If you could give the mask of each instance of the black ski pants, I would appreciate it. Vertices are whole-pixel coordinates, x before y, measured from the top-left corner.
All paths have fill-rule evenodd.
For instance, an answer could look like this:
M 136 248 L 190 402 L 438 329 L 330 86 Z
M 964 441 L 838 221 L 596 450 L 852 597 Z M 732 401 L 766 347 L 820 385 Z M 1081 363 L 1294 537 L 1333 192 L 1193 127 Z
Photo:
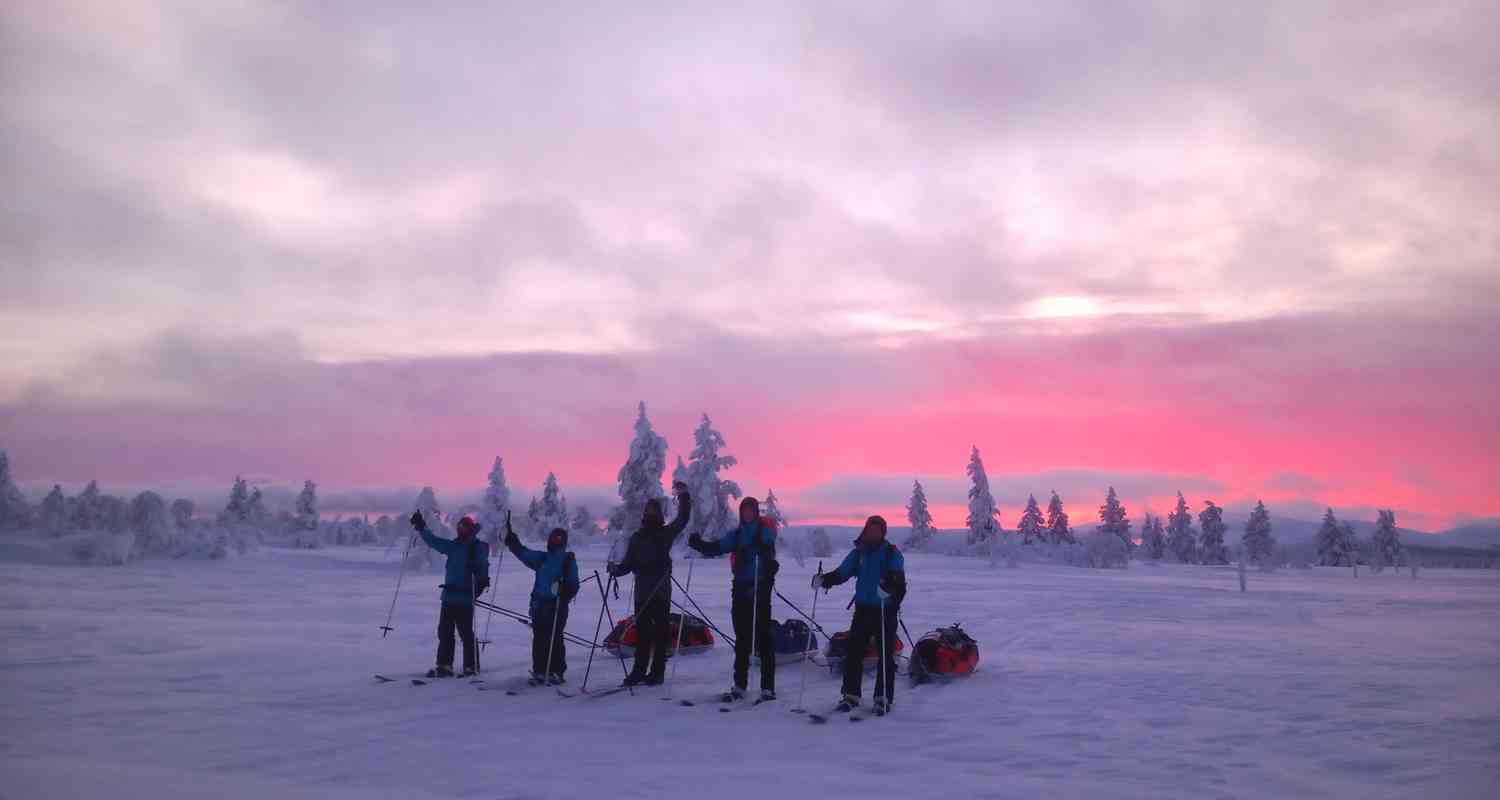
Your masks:
M 636 610 L 634 618 L 637 634 L 636 647 L 631 675 L 637 679 L 648 679 L 654 682 L 664 679 L 668 650 L 672 643 L 669 620 L 672 589 L 669 573 L 659 576 L 652 576 L 645 580 L 638 578 L 635 592 L 636 600 Z
M 547 601 L 533 600 L 529 608 L 532 621 L 532 672 L 539 675 L 565 675 L 567 669 L 566 648 L 564 636 L 569 610 L 567 603 L 559 604 L 556 599 Z M 551 662 L 549 670 L 549 650 Z
M 881 621 L 881 610 L 879 606 L 856 605 L 849 632 L 847 656 L 844 664 L 843 693 L 857 697 L 861 695 L 865 656 L 874 638 L 876 651 L 880 651 Z M 888 703 L 894 699 L 896 664 L 894 656 L 898 622 L 898 609 L 894 606 L 885 608 L 884 619 L 884 667 L 877 666 L 874 697 L 884 696 Z
M 463 644 L 463 664 L 465 670 L 473 670 L 477 665 L 478 652 L 473 631 L 474 606 L 466 603 L 443 603 L 441 607 L 438 628 L 438 646 L 436 665 L 452 669 L 455 652 L 455 629 Z
M 735 635 L 734 686 L 742 690 L 747 687 L 749 667 L 753 642 L 755 652 L 761 656 L 761 689 L 774 691 L 776 667 L 774 648 L 771 641 L 771 600 L 774 584 L 772 580 L 763 578 L 759 583 L 758 596 L 752 604 L 752 595 L 756 593 L 751 581 L 734 581 L 732 592 L 732 618 Z

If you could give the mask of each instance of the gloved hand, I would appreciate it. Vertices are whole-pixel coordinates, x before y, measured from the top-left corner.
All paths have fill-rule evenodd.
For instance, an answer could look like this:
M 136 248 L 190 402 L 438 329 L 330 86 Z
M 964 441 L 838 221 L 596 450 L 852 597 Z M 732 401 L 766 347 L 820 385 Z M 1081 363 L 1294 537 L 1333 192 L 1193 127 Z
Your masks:
M 419 531 L 426 530 L 427 526 L 424 518 L 420 511 L 414 511 L 409 520 L 409 521 L 413 528 Z
M 824 576 L 821 572 L 812 577 L 810 584 L 812 589 L 827 588 L 823 581 Z
M 826 590 L 830 588 L 834 585 L 835 573 L 822 573 L 814 577 L 814 584 Z
M 701 535 L 701 534 L 695 532 L 689 536 L 688 545 L 695 550 L 700 550 L 705 546 L 705 541 Z
M 774 558 L 770 558 L 768 562 L 767 573 L 767 577 L 774 578 L 779 572 L 779 561 Z
M 609 562 L 606 567 L 606 572 L 609 576 L 617 578 L 625 574 L 620 564 Z
M 688 485 L 681 481 L 674 481 L 672 488 L 675 495 L 684 495 L 689 493 Z

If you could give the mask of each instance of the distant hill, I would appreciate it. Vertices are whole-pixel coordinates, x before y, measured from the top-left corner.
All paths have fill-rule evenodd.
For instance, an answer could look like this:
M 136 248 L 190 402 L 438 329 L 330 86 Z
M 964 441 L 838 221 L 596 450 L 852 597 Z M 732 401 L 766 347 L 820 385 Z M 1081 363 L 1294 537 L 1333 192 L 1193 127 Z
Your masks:
M 1500 547 L 1500 521 L 1489 520 L 1456 527 L 1444 532 L 1440 537 L 1444 546 L 1457 546 L 1483 548 Z

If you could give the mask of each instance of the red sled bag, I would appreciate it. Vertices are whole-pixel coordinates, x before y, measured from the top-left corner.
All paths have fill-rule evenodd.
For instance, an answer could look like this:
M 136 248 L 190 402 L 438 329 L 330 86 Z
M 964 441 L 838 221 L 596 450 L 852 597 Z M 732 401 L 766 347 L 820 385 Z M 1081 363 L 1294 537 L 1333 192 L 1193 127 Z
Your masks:
M 680 652 L 684 655 L 693 655 L 705 652 L 714 646 L 714 638 L 706 623 L 696 616 L 688 615 L 686 619 L 686 627 L 680 631 Z M 633 657 L 638 645 L 638 633 L 632 616 L 620 620 L 606 638 L 604 644 L 605 651 L 614 656 Z M 679 629 L 683 624 L 683 615 L 673 612 L 669 617 L 669 642 L 667 653 L 669 659 L 674 653 L 674 647 L 679 641 Z
M 911 675 L 913 685 L 940 680 L 944 681 L 974 673 L 979 661 L 978 643 L 957 624 L 926 633 L 916 642 L 911 663 Z

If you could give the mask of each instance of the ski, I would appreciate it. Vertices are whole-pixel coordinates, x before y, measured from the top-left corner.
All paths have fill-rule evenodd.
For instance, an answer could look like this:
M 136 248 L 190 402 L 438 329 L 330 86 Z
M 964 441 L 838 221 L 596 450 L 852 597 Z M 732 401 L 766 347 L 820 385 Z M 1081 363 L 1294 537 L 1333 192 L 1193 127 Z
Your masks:
M 632 689 L 636 687 L 623 686 L 614 687 L 604 690 L 583 692 L 584 695 L 590 698 L 600 698 L 617 694 Z
M 377 682 L 382 683 L 386 683 L 393 682 L 397 679 L 392 678 L 379 674 L 375 674 L 374 677 Z

